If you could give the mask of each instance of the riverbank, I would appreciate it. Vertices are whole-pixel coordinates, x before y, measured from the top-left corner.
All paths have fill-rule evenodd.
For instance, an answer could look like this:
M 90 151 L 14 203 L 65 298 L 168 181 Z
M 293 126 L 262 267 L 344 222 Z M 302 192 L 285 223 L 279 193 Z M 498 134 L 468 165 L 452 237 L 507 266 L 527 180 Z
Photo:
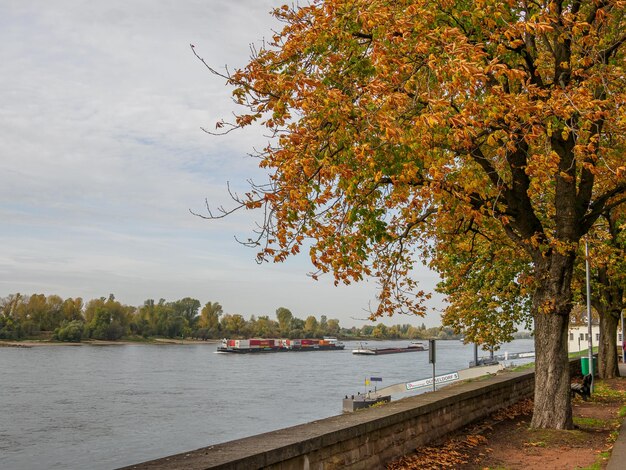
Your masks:
M 130 339 L 112 341 L 98 340 L 86 340 L 79 342 L 63 342 L 51 340 L 23 340 L 19 341 L 9 340 L 0 340 L 0 347 L 27 348 L 49 346 L 106 346 L 129 345 L 139 345 L 143 344 L 150 345 L 199 345 L 203 344 L 208 345 L 213 345 L 220 342 L 220 340 L 213 340 L 177 339 L 155 338 L 154 339 L 128 340 Z

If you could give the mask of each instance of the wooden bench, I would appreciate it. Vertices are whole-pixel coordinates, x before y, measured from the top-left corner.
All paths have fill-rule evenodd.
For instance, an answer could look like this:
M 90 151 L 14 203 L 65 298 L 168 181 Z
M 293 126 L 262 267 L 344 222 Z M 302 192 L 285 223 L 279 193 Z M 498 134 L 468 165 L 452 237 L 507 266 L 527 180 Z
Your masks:
M 586 401 L 590 398 L 591 391 L 592 375 L 588 374 L 583 377 L 582 383 L 574 383 L 570 386 L 572 398 L 574 398 L 577 394 L 580 395 L 583 400 Z

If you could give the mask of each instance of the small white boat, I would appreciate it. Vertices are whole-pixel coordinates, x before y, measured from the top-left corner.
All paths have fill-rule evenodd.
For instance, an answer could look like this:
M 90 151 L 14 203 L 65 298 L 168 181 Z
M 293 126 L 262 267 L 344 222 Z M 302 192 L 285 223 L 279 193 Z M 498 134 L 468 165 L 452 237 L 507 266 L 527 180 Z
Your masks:
M 376 350 L 362 347 L 358 347 L 360 348 L 354 349 L 352 350 L 352 354 L 359 355 L 377 355 Z

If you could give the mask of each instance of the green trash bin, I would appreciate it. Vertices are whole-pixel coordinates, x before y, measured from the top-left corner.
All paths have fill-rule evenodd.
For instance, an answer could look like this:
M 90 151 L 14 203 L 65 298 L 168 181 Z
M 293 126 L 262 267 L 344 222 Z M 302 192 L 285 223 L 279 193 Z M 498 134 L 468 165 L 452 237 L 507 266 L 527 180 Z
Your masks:
M 589 358 L 587 357 L 581 357 L 581 372 L 583 376 L 586 375 L 590 374 L 589 367 Z M 593 367 L 594 375 L 596 374 L 598 369 L 597 362 L 597 357 L 593 356 Z

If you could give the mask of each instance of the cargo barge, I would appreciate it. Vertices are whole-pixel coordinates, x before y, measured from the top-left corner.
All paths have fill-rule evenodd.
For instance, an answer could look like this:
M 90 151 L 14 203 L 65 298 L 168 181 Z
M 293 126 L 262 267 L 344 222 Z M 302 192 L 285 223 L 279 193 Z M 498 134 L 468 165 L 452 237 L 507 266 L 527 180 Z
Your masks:
M 357 355 L 381 355 L 401 353 L 423 351 L 427 351 L 428 349 L 424 344 L 417 342 L 412 342 L 409 346 L 402 348 L 371 348 L 360 346 L 359 348 L 352 350 L 352 354 Z
M 345 346 L 335 338 L 327 337 L 321 339 L 259 339 L 255 338 L 242 340 L 223 339 L 221 344 L 217 349 L 217 353 L 234 353 L 238 354 L 259 353 L 284 352 L 313 351 L 343 350 Z

